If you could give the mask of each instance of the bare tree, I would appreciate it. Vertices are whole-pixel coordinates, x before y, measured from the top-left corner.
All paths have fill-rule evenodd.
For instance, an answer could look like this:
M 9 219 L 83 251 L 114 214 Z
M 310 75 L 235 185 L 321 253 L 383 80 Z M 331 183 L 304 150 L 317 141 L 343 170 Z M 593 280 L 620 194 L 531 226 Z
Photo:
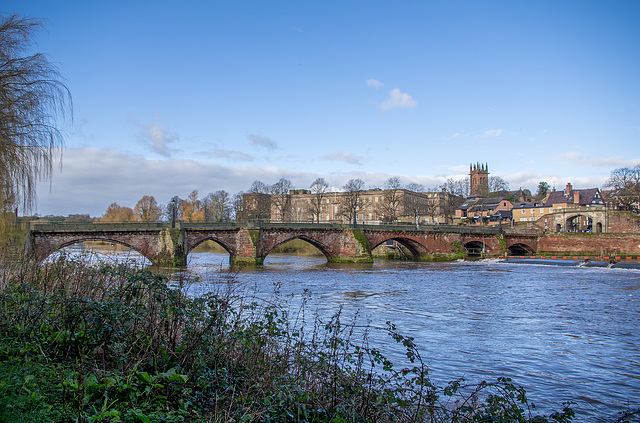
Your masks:
M 248 191 L 248 193 L 269 194 L 270 192 L 270 187 L 266 184 L 261 181 L 257 180 L 255 180 Z
M 350 179 L 343 187 L 345 193 L 342 198 L 341 209 L 341 214 L 345 217 L 347 221 L 351 221 L 355 228 L 357 220 L 357 213 L 363 209 L 362 193 L 365 183 L 360 179 Z
M 436 193 L 434 197 L 430 198 L 427 203 L 426 210 L 425 214 L 431 218 L 431 222 L 434 223 L 437 217 L 441 213 L 440 206 L 441 206 L 440 201 L 440 194 Z
M 209 193 L 202 202 L 202 205 L 205 211 L 205 221 L 216 222 L 227 222 L 231 220 L 232 208 L 231 197 L 229 193 L 224 190 L 220 190 L 213 193 Z
M 400 177 L 390 177 L 385 183 L 385 190 L 383 196 L 382 210 L 383 214 L 382 221 L 386 223 L 392 223 L 396 221 L 398 217 L 397 215 L 398 207 L 400 200 L 400 190 L 402 187 L 402 183 Z
M 468 197 L 469 193 L 470 185 L 469 176 L 461 179 L 455 180 L 452 178 L 447 179 L 447 181 L 438 188 L 447 192 L 456 196 Z
M 321 218 L 321 214 L 323 210 L 323 201 L 329 188 L 329 184 L 325 180 L 324 178 L 318 178 L 310 185 L 310 190 L 313 195 L 309 204 L 308 209 L 309 214 L 312 216 L 312 221 L 320 222 Z
M 270 192 L 272 196 L 272 203 L 275 207 L 275 211 L 276 219 L 282 222 L 290 220 L 291 212 L 291 197 L 290 192 L 293 188 L 293 185 L 290 180 L 282 178 L 271 186 Z
M 409 190 L 410 191 L 418 193 L 426 191 L 424 185 L 417 183 L 410 183 L 406 185 L 405 189 Z
M 444 197 L 441 203 L 440 211 L 445 219 L 445 223 L 450 223 L 453 219 L 456 210 L 464 201 L 465 196 L 463 192 L 469 193 L 468 187 L 463 180 L 458 180 L 448 179 L 446 183 L 441 186 Z M 468 178 L 465 179 L 468 183 Z
M 640 213 L 640 164 L 633 167 L 619 168 L 613 170 L 610 177 L 605 183 L 605 187 L 612 190 L 611 196 L 616 205 L 619 209 L 631 211 L 636 213 Z
M 505 180 L 502 178 L 498 176 L 490 176 L 489 179 L 489 192 L 509 191 L 509 183 Z
M 244 211 L 244 203 L 243 199 L 244 193 L 241 191 L 233 195 L 231 202 L 231 219 L 235 221 L 235 222 L 239 222 L 245 220 Z
M 36 182 L 49 179 L 56 155 L 63 145 L 64 136 L 56 127 L 57 120 L 72 111 L 71 96 L 57 69 L 44 54 L 26 54 L 34 43 L 34 35 L 42 26 L 40 21 L 34 19 L 22 18 L 14 14 L 6 18 L 0 18 L 0 207 L 5 211 L 19 206 L 25 211 L 29 210 L 35 203 Z

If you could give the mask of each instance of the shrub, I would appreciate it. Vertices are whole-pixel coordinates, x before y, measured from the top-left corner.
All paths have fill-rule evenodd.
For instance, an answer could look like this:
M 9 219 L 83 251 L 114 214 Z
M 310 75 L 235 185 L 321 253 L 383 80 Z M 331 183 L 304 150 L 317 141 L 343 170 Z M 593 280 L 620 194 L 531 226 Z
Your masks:
M 328 321 L 297 325 L 278 297 L 262 302 L 236 292 L 233 284 L 220 284 L 221 290 L 193 298 L 185 295 L 179 286 L 171 286 L 166 277 L 115 264 L 89 264 L 63 258 L 46 266 L 8 266 L 0 278 L 0 358 L 0 393 L 13 392 L 0 407 L 0 416 L 12 416 L 13 421 L 151 422 L 156 421 L 332 422 L 549 421 L 546 417 L 533 417 L 525 392 L 508 379 L 468 386 L 460 379 L 443 388 L 434 386 L 412 338 L 402 336 L 390 322 L 386 330 L 405 351 L 409 366 L 398 370 L 380 351 L 367 344 L 368 332 L 360 333 L 355 322 L 343 322 L 340 310 Z M 549 420 L 561 422 L 571 421 L 573 411 L 568 405 L 563 412 L 550 415 Z M 297 315 L 307 322 L 304 301 Z M 25 414 L 36 401 L 38 415 Z

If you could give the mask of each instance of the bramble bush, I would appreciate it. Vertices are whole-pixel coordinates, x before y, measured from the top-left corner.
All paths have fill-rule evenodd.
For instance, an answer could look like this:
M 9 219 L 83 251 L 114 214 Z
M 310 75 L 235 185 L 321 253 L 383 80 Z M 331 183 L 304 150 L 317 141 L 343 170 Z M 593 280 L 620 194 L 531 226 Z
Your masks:
M 575 415 L 570 405 L 548 417 L 535 415 L 523 389 L 505 378 L 473 385 L 457 379 L 443 388 L 434 385 L 413 338 L 402 336 L 390 322 L 386 330 L 404 350 L 410 365 L 399 369 L 378 350 L 367 344 L 367 334 L 354 336 L 355 322 L 343 322 L 340 309 L 327 322 L 313 317 L 313 324 L 297 324 L 278 298 L 264 302 L 237 292 L 233 281 L 219 284 L 220 290 L 195 297 L 187 296 L 179 287 L 171 286 L 166 277 L 115 263 L 92 264 L 62 256 L 57 261 L 39 266 L 17 263 L 4 265 L 0 278 L 0 395 L 5 399 L 0 406 L 0 421 L 95 422 L 423 422 L 570 422 Z

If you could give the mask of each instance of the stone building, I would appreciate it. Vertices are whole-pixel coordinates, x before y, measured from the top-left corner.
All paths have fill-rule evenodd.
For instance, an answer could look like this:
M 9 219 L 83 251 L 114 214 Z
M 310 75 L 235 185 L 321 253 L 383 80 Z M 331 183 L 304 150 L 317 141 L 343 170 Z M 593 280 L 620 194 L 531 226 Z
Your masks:
M 469 193 L 470 197 L 486 197 L 489 192 L 489 179 L 488 164 L 476 164 L 474 165 L 470 165 L 469 182 L 470 180 Z
M 512 219 L 512 215 L 511 211 L 514 206 L 511 201 L 505 198 L 495 197 L 497 198 L 469 198 L 455 210 L 456 221 L 460 223 L 497 225 L 508 222 Z
M 553 190 L 547 194 L 543 200 L 535 202 L 525 202 L 514 204 L 512 211 L 514 223 L 535 223 L 539 227 L 548 231 L 585 231 L 602 232 L 606 227 L 605 217 L 606 212 L 605 205 L 599 188 L 575 189 L 568 182 L 564 191 Z
M 391 190 L 372 189 L 359 191 L 355 210 L 357 223 L 364 224 L 406 223 L 433 224 L 448 223 L 452 221 L 454 211 L 452 195 L 445 192 L 435 192 L 419 193 L 403 189 Z M 345 192 L 333 192 L 316 194 L 304 189 L 290 190 L 287 201 L 278 202 L 287 205 L 286 214 L 279 210 L 272 196 L 265 194 L 243 194 L 244 214 L 246 219 L 261 219 L 273 222 L 300 222 L 337 223 L 344 224 L 353 222 L 353 213 L 345 207 L 349 193 Z M 267 213 L 267 203 L 269 208 Z

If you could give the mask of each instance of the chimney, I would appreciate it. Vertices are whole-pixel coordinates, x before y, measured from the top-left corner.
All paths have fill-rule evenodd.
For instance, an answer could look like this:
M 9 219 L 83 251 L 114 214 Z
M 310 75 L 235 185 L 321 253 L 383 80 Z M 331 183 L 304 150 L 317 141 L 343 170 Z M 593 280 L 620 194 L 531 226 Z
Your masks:
M 574 204 L 580 204 L 580 195 L 579 191 L 575 191 L 573 194 L 574 202 Z
M 567 196 L 571 196 L 572 194 L 572 185 L 569 183 L 567 183 L 565 190 L 565 195 Z

